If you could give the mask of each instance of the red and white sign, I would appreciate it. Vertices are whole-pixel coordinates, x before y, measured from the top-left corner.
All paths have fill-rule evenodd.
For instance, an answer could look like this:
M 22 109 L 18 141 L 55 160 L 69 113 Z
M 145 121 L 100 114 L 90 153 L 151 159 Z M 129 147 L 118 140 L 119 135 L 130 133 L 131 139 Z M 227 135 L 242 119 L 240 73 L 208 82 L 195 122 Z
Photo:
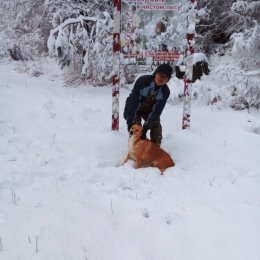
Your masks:
M 188 0 L 122 0 L 121 17 L 121 39 L 122 57 L 121 64 L 132 64 L 143 65 L 156 64 L 159 62 L 174 62 L 185 50 L 185 41 L 188 22 L 187 17 Z

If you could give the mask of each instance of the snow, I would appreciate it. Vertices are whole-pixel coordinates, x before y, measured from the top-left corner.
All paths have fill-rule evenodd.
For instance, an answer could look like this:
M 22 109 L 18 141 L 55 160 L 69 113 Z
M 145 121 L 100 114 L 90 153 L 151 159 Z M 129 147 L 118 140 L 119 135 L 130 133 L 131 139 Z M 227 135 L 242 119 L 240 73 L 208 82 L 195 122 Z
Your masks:
M 193 62 L 193 64 L 195 64 L 199 62 L 204 62 L 209 63 L 209 62 L 205 54 L 203 53 L 194 53 Z
M 170 260 L 174 259 L 189 260 L 218 259 L 255 260 L 260 259 L 259 245 L 260 241 L 260 159 L 259 155 L 260 139 L 260 121 L 259 112 L 248 112 L 193 105 L 191 119 L 191 130 L 181 130 L 182 104 L 167 104 L 163 113 L 162 120 L 164 135 L 162 146 L 174 159 L 176 166 L 166 170 L 165 175 L 161 177 L 159 170 L 155 168 L 134 169 L 131 161 L 124 165 L 120 165 L 126 153 L 128 135 L 122 115 L 125 100 L 130 90 L 123 88 L 120 94 L 120 132 L 111 132 L 111 88 L 86 87 L 70 88 L 63 87 L 62 78 L 54 62 L 50 60 L 42 65 L 45 74 L 37 78 L 29 77 L 27 73 L 17 72 L 17 65 L 2 60 L 0 64 L 0 199 L 0 260 L 27 260 L 31 259 L 48 260 L 62 259 L 115 260 Z M 174 89 L 174 79 L 170 84 L 170 88 Z
M 259 7 L 259 3 L 257 1 L 255 2 L 240 1 L 236 1 L 238 2 L 233 3 L 231 7 L 231 9 L 233 12 L 245 14 L 249 12 L 252 12 Z

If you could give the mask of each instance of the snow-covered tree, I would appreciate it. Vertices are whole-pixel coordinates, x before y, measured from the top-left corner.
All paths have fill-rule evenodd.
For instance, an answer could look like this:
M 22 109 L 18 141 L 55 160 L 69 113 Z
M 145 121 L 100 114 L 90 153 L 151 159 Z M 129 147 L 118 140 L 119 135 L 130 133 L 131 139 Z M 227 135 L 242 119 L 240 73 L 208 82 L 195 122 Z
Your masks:
M 260 68 L 260 27 L 259 23 L 260 19 L 260 2 L 254 2 L 238 1 L 233 4 L 231 10 L 241 17 L 249 17 L 252 19 L 249 19 L 252 25 L 250 29 L 247 27 L 240 31 L 232 35 L 233 44 L 232 51 L 232 55 L 236 58 L 239 63 L 241 67 L 247 70 L 258 68 Z
M 197 36 L 196 42 L 201 50 L 208 53 L 212 53 L 218 44 L 224 44 L 228 42 L 230 38 L 233 33 L 244 32 L 249 29 L 256 26 L 260 19 L 260 1 L 240 1 L 232 0 L 228 1 L 222 0 L 211 0 L 207 1 L 203 0 L 198 0 L 199 16 L 199 21 L 196 28 Z
M 47 51 L 47 38 L 50 28 L 49 15 L 50 13 L 45 2 L 41 0 L 36 0 L 32 1 L 28 0 L 15 0 L 11 1 L 0 1 L 0 10 L 2 18 L 1 26 L 1 36 L 4 40 L 0 46 L 0 51 L 2 56 L 8 54 L 15 60 L 29 60 L 34 58 Z
M 260 35 L 260 26 L 258 25 L 254 28 L 250 30 L 249 30 L 245 33 L 236 33 L 232 35 L 233 45 L 232 50 L 232 54 L 236 59 L 241 67 L 247 70 L 253 69 L 260 68 L 260 41 L 259 43 Z
M 260 28 L 259 24 L 260 20 L 260 1 L 249 0 L 245 1 L 203 0 L 198 0 L 198 7 L 199 9 L 198 14 L 199 22 L 196 29 L 197 35 L 196 43 L 198 48 L 212 56 L 212 60 L 217 61 L 214 58 L 214 52 L 221 56 L 227 55 L 231 56 L 229 64 L 224 64 L 218 63 L 212 68 L 209 78 L 202 83 L 203 89 L 200 99 L 208 93 L 208 103 L 221 103 L 227 104 L 235 109 L 241 109 L 260 108 L 260 87 L 259 83 L 260 77 L 259 71 L 260 67 Z M 220 80 L 223 83 L 219 84 Z M 220 60 L 219 56 L 217 59 Z
M 73 69 L 69 76 L 72 80 L 76 80 L 80 77 L 87 80 L 95 85 L 101 85 L 106 84 L 111 81 L 112 63 L 112 22 L 112 6 L 110 1 L 95 1 L 71 0 L 72 1 L 49 2 L 50 5 L 57 9 L 53 15 L 52 25 L 55 28 L 50 31 L 50 36 L 48 41 L 49 53 L 57 55 L 61 68 L 68 66 Z M 56 8 L 58 4 L 60 8 Z

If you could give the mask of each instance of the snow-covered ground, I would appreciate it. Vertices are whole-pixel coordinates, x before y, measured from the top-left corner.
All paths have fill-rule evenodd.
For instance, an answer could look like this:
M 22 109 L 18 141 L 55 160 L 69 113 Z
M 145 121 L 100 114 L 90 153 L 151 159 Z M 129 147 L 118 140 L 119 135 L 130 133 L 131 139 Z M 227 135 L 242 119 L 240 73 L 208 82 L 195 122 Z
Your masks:
M 182 104 L 175 105 L 167 104 L 162 117 L 164 136 L 162 146 L 175 160 L 176 166 L 167 170 L 161 177 L 157 168 L 134 169 L 131 161 L 122 167 L 121 163 L 127 151 L 127 131 L 121 114 L 120 132 L 111 132 L 111 88 L 97 88 L 91 87 L 65 88 L 55 66 L 50 62 L 44 68 L 44 75 L 34 78 L 15 70 L 16 64 L 2 61 L 0 67 L 0 260 L 7 260 L 168 260 L 260 260 L 260 114 L 256 112 L 248 113 L 244 111 L 237 112 L 227 109 L 192 105 L 191 130 L 181 130 Z M 129 90 L 122 88 L 120 108 L 122 112 Z M 176 87 L 170 84 L 170 89 Z

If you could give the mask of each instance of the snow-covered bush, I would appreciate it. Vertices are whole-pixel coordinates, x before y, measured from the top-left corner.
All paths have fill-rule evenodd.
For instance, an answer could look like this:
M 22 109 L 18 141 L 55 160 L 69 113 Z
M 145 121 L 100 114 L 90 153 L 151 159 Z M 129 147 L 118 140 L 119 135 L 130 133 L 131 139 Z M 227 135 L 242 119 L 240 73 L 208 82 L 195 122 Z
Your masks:
M 252 28 L 260 21 L 260 1 L 240 1 L 232 0 L 228 1 L 224 0 L 211 0 L 207 1 L 203 0 L 198 0 L 198 17 L 199 21 L 196 27 L 197 36 L 196 41 L 197 47 L 203 52 L 209 53 L 213 53 L 217 45 L 222 44 L 225 48 L 224 44 L 228 42 L 233 33 L 243 33 Z
M 50 14 L 45 1 L 39 0 L 29 1 L 31 0 L 15 0 L 11 1 L 0 1 L 1 25 L 0 24 L 1 33 L 1 38 L 6 39 L 0 43 L 0 51 L 2 57 L 8 55 L 15 60 L 31 60 L 47 51 L 47 36 L 50 29 L 49 14 Z
M 235 58 L 239 65 L 246 70 L 255 70 L 253 69 L 259 68 L 260 70 L 260 40 L 259 42 L 260 36 L 260 26 L 256 25 L 253 29 L 249 30 L 245 33 L 236 33 L 232 35 L 233 45 L 232 50 L 232 54 Z
M 211 0 L 209 1 L 199 0 L 198 5 L 199 9 L 198 14 L 199 21 L 196 30 L 198 35 L 196 41 L 197 49 L 202 50 L 207 53 L 210 58 L 211 72 L 208 77 L 204 77 L 201 82 L 196 82 L 193 89 L 196 93 L 196 95 L 201 103 L 220 104 L 227 105 L 239 110 L 240 109 L 260 108 L 260 73 L 260 45 L 259 41 L 260 37 L 260 29 L 259 25 L 260 19 L 260 1 L 237 1 Z M 217 52 L 217 58 L 213 54 Z
M 241 68 L 248 70 L 254 70 L 258 68 L 260 69 L 260 41 L 259 43 L 260 35 L 260 24 L 259 26 L 260 18 L 260 1 L 237 1 L 231 6 L 231 11 L 239 17 L 240 17 L 240 20 L 247 20 L 247 26 L 241 27 L 239 32 L 233 33 L 232 37 L 232 43 L 233 45 L 232 50 L 232 54 L 236 59 Z
M 235 62 L 231 62 L 227 60 L 227 57 L 222 57 L 220 62 L 213 67 L 211 67 L 211 73 L 207 76 L 203 76 L 201 80 L 196 81 L 193 85 L 192 90 L 193 96 L 199 104 L 207 104 L 216 105 L 220 107 L 224 107 L 226 106 L 234 108 L 236 110 L 250 109 L 253 108 L 260 109 L 260 88 L 259 84 L 260 76 L 260 71 L 250 72 L 246 72 L 238 66 L 237 67 Z
M 69 66 L 72 73 L 71 78 L 71 82 L 78 81 L 79 74 L 81 74 L 81 78 L 95 85 L 103 85 L 111 82 L 112 62 L 113 55 L 112 50 L 112 29 L 113 24 L 111 3 L 108 1 L 95 1 L 91 2 L 87 1 L 70 1 L 70 5 L 68 2 L 61 4 L 61 8 L 54 13 L 52 23 L 55 28 L 51 30 L 48 42 L 49 53 L 58 57 L 59 63 L 62 68 Z

